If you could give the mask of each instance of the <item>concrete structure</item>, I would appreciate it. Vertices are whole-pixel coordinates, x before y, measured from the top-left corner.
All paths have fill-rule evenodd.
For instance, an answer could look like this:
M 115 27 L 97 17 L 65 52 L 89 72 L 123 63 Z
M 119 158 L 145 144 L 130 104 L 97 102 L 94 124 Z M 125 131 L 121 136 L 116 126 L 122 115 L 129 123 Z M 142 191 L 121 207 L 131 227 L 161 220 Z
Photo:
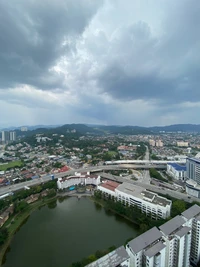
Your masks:
M 129 242 L 128 243 L 126 247 L 127 253 L 129 254 L 130 260 L 130 267 L 140 267 L 145 266 L 152 267 L 157 266 L 155 267 L 160 267 L 167 266 L 162 263 L 165 263 L 165 256 L 166 246 L 163 241 L 161 232 L 155 227 L 137 237 Z
M 166 247 L 166 258 L 165 265 L 163 266 L 174 267 L 172 266 L 181 267 L 189 267 L 191 240 L 191 227 L 189 227 L 185 225 L 185 221 L 182 217 L 178 215 L 172 219 L 161 226 L 159 227 L 165 241 Z
M 130 184 L 125 182 L 121 184 L 114 182 L 108 181 L 110 182 L 104 183 L 103 183 L 97 186 L 97 189 L 108 195 L 116 197 L 118 201 L 120 201 L 126 203 L 126 204 L 136 206 L 149 216 L 150 216 L 155 219 L 166 218 L 170 216 L 170 214 L 172 202 L 166 198 L 162 197 L 155 193 L 145 190 L 142 187 Z
M 155 143 L 156 147 L 163 147 L 163 143 L 162 140 L 156 140 L 156 145 Z
M 12 131 L 8 134 L 10 134 L 10 141 L 16 141 L 16 132 L 14 131 Z
M 92 184 L 96 186 L 99 184 L 100 184 L 100 176 L 81 173 L 74 173 L 76 174 L 75 176 L 71 176 L 60 178 L 58 178 L 57 185 L 58 189 L 63 189 L 67 188 L 71 186 L 80 184 L 85 185 Z
M 177 143 L 178 148 L 179 147 L 188 147 L 189 144 L 187 143 L 189 142 L 179 141 Z
M 200 159 L 198 158 L 187 158 L 186 163 L 186 178 L 188 179 L 186 182 L 186 192 L 190 195 L 200 198 Z
M 10 139 L 10 136 L 8 131 L 2 131 L 2 142 L 4 143 L 8 143 Z
M 161 197 L 157 194 L 146 190 L 144 190 L 144 188 L 127 183 L 123 183 L 118 186 L 115 190 L 117 199 L 120 201 L 123 201 L 129 205 L 133 205 L 136 206 L 149 216 L 150 216 L 155 219 L 164 218 L 164 219 L 170 216 L 170 214 L 172 202 L 166 198 Z
M 185 181 L 186 177 L 186 166 L 183 166 L 176 163 L 168 163 L 167 166 L 167 173 L 175 179 L 183 181 Z
M 190 261 L 195 267 L 197 264 L 200 260 L 200 238 L 199 240 L 200 234 L 200 207 L 197 205 L 193 205 L 192 207 L 182 213 L 182 215 L 186 223 L 185 223 L 187 226 L 192 228 L 191 248 L 190 255 Z
M 99 259 L 98 260 L 87 265 L 85 266 L 88 267 L 125 267 L 130 267 L 130 258 L 124 246 L 122 246 L 104 256 Z

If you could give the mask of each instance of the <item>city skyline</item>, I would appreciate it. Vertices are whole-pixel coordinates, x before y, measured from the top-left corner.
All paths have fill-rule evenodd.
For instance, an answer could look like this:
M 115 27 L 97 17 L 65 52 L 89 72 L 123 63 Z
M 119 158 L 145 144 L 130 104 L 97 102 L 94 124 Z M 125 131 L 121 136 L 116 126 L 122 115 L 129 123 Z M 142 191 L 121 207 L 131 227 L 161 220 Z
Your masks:
M 143 126 L 166 125 L 181 123 L 199 123 L 198 116 L 200 106 L 199 75 L 200 64 L 199 55 L 200 41 L 198 32 L 200 3 L 196 0 L 189 1 L 185 0 L 154 1 L 136 0 L 132 1 L 112 0 L 89 1 L 65 0 L 26 1 L 22 0 L 18 2 L 5 0 L 0 2 L 0 29 L 2 33 L 0 51 L 0 111 L 2 115 L 0 122 L 1 127 L 43 124 L 55 124 L 78 123 L 113 125 L 136 125 Z

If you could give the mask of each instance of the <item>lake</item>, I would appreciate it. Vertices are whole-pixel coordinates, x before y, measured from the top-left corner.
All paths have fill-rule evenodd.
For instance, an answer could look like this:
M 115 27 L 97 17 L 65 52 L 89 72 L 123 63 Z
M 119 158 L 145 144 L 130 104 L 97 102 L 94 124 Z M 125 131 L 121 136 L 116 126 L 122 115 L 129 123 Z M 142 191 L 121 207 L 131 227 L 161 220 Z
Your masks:
M 122 218 L 104 210 L 104 209 L 95 204 L 88 198 L 82 197 L 79 201 L 76 197 L 71 197 L 61 201 L 57 200 L 33 212 L 15 235 L 6 254 L 5 261 L 2 267 L 67 267 L 72 263 L 93 254 L 98 250 L 106 249 L 113 245 L 118 246 L 122 246 L 129 237 L 135 238 L 138 234 L 138 229 L 131 223 Z

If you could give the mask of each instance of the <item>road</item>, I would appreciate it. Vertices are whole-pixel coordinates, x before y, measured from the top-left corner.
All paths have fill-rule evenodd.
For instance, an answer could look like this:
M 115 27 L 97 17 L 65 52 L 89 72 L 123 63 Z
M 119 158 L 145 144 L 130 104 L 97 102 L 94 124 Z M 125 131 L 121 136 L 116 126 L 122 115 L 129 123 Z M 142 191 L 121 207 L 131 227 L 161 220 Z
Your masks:
M 181 199 L 188 202 L 196 201 L 200 201 L 199 199 L 191 196 L 190 200 L 187 195 L 173 190 L 165 189 L 161 188 L 157 186 L 145 183 L 142 181 L 134 181 L 128 178 L 124 177 L 114 176 L 110 174 L 101 172 L 103 173 L 100 173 L 101 176 L 121 183 L 126 182 L 143 187 L 145 189 L 151 190 L 155 192 L 160 193 L 164 195 L 169 195 L 172 197 L 176 198 Z M 28 186 L 28 187 L 39 184 L 43 182 L 46 182 L 52 179 L 50 175 L 46 175 L 41 178 L 9 186 L 7 186 L 0 188 L 0 195 L 2 195 L 7 193 L 16 191 L 24 188 L 24 186 Z M 87 168 L 88 169 L 83 168 L 75 170 L 71 170 L 64 173 L 62 173 L 54 174 L 55 178 L 63 177 L 67 175 L 72 175 L 76 172 L 81 172 L 99 170 L 109 170 L 114 168 L 115 169 L 122 169 L 122 167 L 120 166 L 114 165 L 116 166 L 98 166 Z

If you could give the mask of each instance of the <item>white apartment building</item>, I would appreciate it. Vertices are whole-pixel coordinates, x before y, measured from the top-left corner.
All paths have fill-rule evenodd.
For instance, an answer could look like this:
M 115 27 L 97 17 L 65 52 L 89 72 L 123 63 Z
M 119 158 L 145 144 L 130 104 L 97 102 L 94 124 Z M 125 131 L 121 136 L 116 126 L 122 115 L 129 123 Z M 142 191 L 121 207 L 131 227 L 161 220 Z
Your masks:
M 77 173 L 79 174 L 74 176 L 70 176 L 61 178 L 58 178 L 57 183 L 58 190 L 59 189 L 63 189 L 67 188 L 71 186 L 78 185 L 78 184 L 87 185 L 92 184 L 98 186 L 96 185 L 100 184 L 100 176 L 94 175 L 90 175 L 86 174 L 86 175 Z
M 172 201 L 158 195 L 158 194 L 145 190 L 141 187 L 137 186 L 127 183 L 123 183 L 118 186 L 115 190 L 116 196 L 119 201 L 123 201 L 129 205 L 135 205 L 142 210 L 143 213 L 145 213 L 155 219 L 164 218 L 164 219 L 170 216 Z
M 190 259 L 191 237 L 191 227 L 186 226 L 184 218 L 178 215 L 172 219 L 161 226 L 159 228 L 162 234 L 165 241 L 166 247 L 166 258 L 165 265 L 162 266 L 175 267 L 189 267 L 190 265 Z
M 162 238 L 162 233 L 155 227 L 152 228 L 141 235 L 132 240 L 126 245 L 126 249 L 128 254 L 130 258 L 130 267 L 140 267 L 144 266 L 151 267 L 161 267 L 166 266 L 162 264 L 165 263 L 165 256 L 166 246 Z
M 178 141 L 177 144 L 178 147 L 188 147 L 189 143 L 187 142 L 182 141 Z
M 168 163 L 167 166 L 167 173 L 175 179 L 183 181 L 185 181 L 186 177 L 186 166 L 183 166 L 176 163 Z
M 200 207 L 197 205 L 193 205 L 193 206 L 182 213 L 183 218 L 185 221 L 185 223 L 187 226 L 192 228 L 191 249 L 190 256 L 190 262 L 196 266 L 200 259 Z

